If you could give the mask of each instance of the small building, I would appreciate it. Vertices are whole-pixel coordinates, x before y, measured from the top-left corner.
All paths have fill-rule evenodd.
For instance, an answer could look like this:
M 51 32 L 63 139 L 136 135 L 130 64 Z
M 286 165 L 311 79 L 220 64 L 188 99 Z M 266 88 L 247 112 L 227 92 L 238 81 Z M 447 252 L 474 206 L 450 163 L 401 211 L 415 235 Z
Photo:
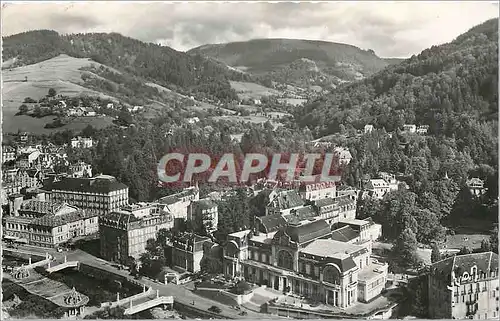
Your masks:
M 381 179 L 372 179 L 368 181 L 366 188 L 366 190 L 373 193 L 373 197 L 377 198 L 378 199 L 382 199 L 385 195 L 386 194 L 391 191 L 391 189 L 389 185 L 385 180 Z
M 482 252 L 455 256 L 447 258 L 432 264 L 428 278 L 428 307 L 429 317 L 435 319 L 494 319 L 498 320 L 499 314 L 499 298 L 500 294 L 498 269 L 499 265 L 498 254 L 491 252 Z
M 16 152 L 16 148 L 12 147 L 13 146 L 2 145 L 2 164 L 8 162 L 13 161 L 15 160 L 17 155 Z
M 370 218 L 363 220 L 352 218 L 349 219 L 341 219 L 339 225 L 340 227 L 344 227 L 348 226 L 353 230 L 359 235 L 359 241 L 375 241 L 379 239 L 382 235 L 382 225 L 374 223 L 372 219 Z
M 408 133 L 412 133 L 410 134 L 416 133 L 417 128 L 416 125 L 412 124 L 407 124 L 403 125 L 403 132 Z
M 373 125 L 369 124 L 367 124 L 366 126 L 365 124 L 364 131 L 365 134 L 370 133 L 372 132 L 374 128 Z
M 296 209 L 302 207 L 305 203 L 296 190 L 281 190 L 277 189 L 272 191 L 269 195 L 269 202 L 266 207 L 266 215 L 279 214 L 285 215 L 290 213 L 291 210 Z
M 313 201 L 325 198 L 331 198 L 335 197 L 336 193 L 336 186 L 335 182 L 317 182 L 319 183 L 311 182 L 313 183 L 307 182 L 301 182 L 299 189 L 299 194 L 303 200 L 309 200 Z
M 40 151 L 37 150 L 29 152 L 23 153 L 17 157 L 16 164 L 17 167 L 26 169 L 29 168 L 36 166 L 39 162 L 38 163 L 39 158 L 41 155 Z
M 201 120 L 197 117 L 194 117 L 186 119 L 187 123 L 192 124 L 198 123 Z
M 92 138 L 88 137 L 83 137 L 79 136 L 72 139 L 71 140 L 71 147 L 74 148 L 90 148 L 92 147 L 94 143 Z
M 418 125 L 417 131 L 416 129 L 417 133 L 418 134 L 423 135 L 427 134 L 429 129 L 429 125 L 420 125 L 419 127 Z
M 475 177 L 474 177 L 472 178 L 471 178 L 466 181 L 467 187 L 468 187 L 471 194 L 476 197 L 479 197 L 483 195 L 487 192 L 487 188 L 484 187 L 484 181 L 479 178 Z
M 176 236 L 172 241 L 172 266 L 179 267 L 189 272 L 194 273 L 199 272 L 201 269 L 200 263 L 204 255 L 204 244 L 208 242 L 211 243 L 210 238 L 191 233 L 186 233 Z
M 69 166 L 69 173 L 72 177 L 79 178 L 87 178 L 92 177 L 92 165 L 86 163 L 82 161 L 78 161 L 78 162 Z
M 339 164 L 344 165 L 348 165 L 352 159 L 352 156 L 349 150 L 343 147 L 335 147 L 333 151 L 334 153 L 338 158 L 338 160 Z
M 185 189 L 182 192 L 170 195 L 160 198 L 157 202 L 162 206 L 164 210 L 171 213 L 175 219 L 187 220 L 188 216 L 188 208 L 192 201 L 199 201 L 199 191 L 198 187 L 193 186 Z

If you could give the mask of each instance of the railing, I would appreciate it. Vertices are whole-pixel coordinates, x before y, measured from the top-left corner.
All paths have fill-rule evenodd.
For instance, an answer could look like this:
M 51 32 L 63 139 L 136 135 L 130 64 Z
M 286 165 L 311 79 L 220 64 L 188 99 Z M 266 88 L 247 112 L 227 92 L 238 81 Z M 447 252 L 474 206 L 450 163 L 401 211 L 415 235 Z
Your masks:
M 149 309 L 158 305 L 165 304 L 173 304 L 174 300 L 172 296 L 162 296 L 146 302 L 140 304 L 136 306 L 132 306 L 126 309 L 124 313 L 126 315 L 132 315 L 145 310 Z M 132 303 L 133 305 L 133 300 Z
M 70 267 L 77 267 L 79 263 L 78 261 L 68 261 L 52 267 L 49 267 L 45 270 L 50 273 L 62 270 L 63 269 Z

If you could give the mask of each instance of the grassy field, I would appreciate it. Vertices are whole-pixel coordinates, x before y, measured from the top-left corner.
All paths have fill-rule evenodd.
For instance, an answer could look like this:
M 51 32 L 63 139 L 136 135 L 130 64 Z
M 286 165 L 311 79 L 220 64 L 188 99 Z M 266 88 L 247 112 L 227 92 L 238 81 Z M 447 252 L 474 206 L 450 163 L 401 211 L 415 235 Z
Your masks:
M 3 85 L 2 107 L 3 115 L 3 131 L 8 132 L 15 132 L 19 129 L 40 133 L 41 132 L 49 133 L 60 129 L 43 129 L 44 125 L 52 120 L 52 117 L 38 119 L 25 116 L 15 116 L 19 107 L 27 96 L 37 100 L 48 94 L 49 88 L 54 88 L 58 94 L 60 94 L 72 97 L 84 94 L 99 96 L 103 98 L 113 98 L 103 94 L 83 87 L 83 81 L 81 78 L 83 71 L 78 69 L 93 64 L 100 65 L 88 59 L 70 57 L 66 55 L 59 56 L 36 64 L 10 69 L 2 69 Z M 75 123 L 76 128 L 81 126 Z M 100 120 L 95 124 L 100 125 Z
M 464 246 L 468 247 L 472 249 L 480 248 L 483 239 L 489 239 L 489 235 L 479 234 L 457 234 L 453 235 L 448 235 L 445 243 L 447 249 L 460 249 L 464 247 Z
M 261 116 L 235 116 L 231 115 L 233 116 L 216 116 L 212 117 L 213 119 L 218 120 L 223 120 L 237 122 L 242 122 L 260 124 L 267 122 L 269 120 L 274 127 L 275 128 L 276 128 L 283 125 L 281 123 L 277 123 L 273 121 L 268 118 Z
M 298 106 L 308 101 L 306 99 L 290 98 L 281 98 L 277 100 L 281 103 L 284 103 L 289 104 L 293 106 Z
M 231 87 L 235 90 L 238 95 L 239 99 L 259 99 L 263 96 L 268 96 L 277 95 L 278 91 L 263 86 L 255 83 L 246 82 L 230 81 Z

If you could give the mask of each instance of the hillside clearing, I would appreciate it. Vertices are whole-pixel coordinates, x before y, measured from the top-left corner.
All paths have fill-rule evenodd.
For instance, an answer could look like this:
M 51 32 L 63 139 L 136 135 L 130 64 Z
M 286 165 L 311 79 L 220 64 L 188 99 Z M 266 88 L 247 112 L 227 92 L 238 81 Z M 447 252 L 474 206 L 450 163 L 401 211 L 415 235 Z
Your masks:
M 263 96 L 267 96 L 278 95 L 278 91 L 263 86 L 255 83 L 248 82 L 230 81 L 231 87 L 235 90 L 237 94 L 240 99 L 259 99 Z
M 82 73 L 87 72 L 79 69 L 93 64 L 99 66 L 101 65 L 89 59 L 71 57 L 66 55 L 60 55 L 60 56 L 41 62 L 34 64 L 11 69 L 2 69 L 3 83 L 3 130 L 6 132 L 16 132 L 20 129 L 40 133 L 48 133 L 58 129 L 47 129 L 43 128 L 46 123 L 52 121 L 53 117 L 38 118 L 34 118 L 27 116 L 15 116 L 19 107 L 27 96 L 37 100 L 45 96 L 50 88 L 54 88 L 58 94 L 71 97 L 83 95 L 97 96 L 108 99 L 116 100 L 115 98 L 87 88 L 82 86 L 83 82 L 81 78 Z M 81 126 L 78 122 L 74 124 L 69 124 L 59 129 L 63 129 L 71 127 L 80 128 Z M 101 120 L 93 122 L 100 126 Z M 86 122 L 82 128 L 86 126 Z

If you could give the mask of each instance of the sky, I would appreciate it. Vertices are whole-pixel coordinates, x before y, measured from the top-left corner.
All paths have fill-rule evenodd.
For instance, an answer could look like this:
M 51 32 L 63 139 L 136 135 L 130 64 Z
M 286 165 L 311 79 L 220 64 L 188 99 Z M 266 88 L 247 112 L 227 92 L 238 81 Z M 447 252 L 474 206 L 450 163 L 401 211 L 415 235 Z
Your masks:
M 479 1 L 469 2 L 436 1 L 422 2 L 349 2 L 295 3 L 291 2 L 271 3 L 262 2 L 246 3 L 220 3 L 212 2 L 198 3 L 120 2 L 116 1 L 59 3 L 55 2 L 38 3 L 20 2 L 2 3 L 2 35 L 6 36 L 30 30 L 49 29 L 62 33 L 115 32 L 144 41 L 170 46 L 177 50 L 184 51 L 204 44 L 243 41 L 260 38 L 286 38 L 320 40 L 350 44 L 365 49 L 373 49 L 378 56 L 404 58 L 419 53 L 426 48 L 448 42 L 472 27 L 489 19 L 499 17 L 498 2 Z

